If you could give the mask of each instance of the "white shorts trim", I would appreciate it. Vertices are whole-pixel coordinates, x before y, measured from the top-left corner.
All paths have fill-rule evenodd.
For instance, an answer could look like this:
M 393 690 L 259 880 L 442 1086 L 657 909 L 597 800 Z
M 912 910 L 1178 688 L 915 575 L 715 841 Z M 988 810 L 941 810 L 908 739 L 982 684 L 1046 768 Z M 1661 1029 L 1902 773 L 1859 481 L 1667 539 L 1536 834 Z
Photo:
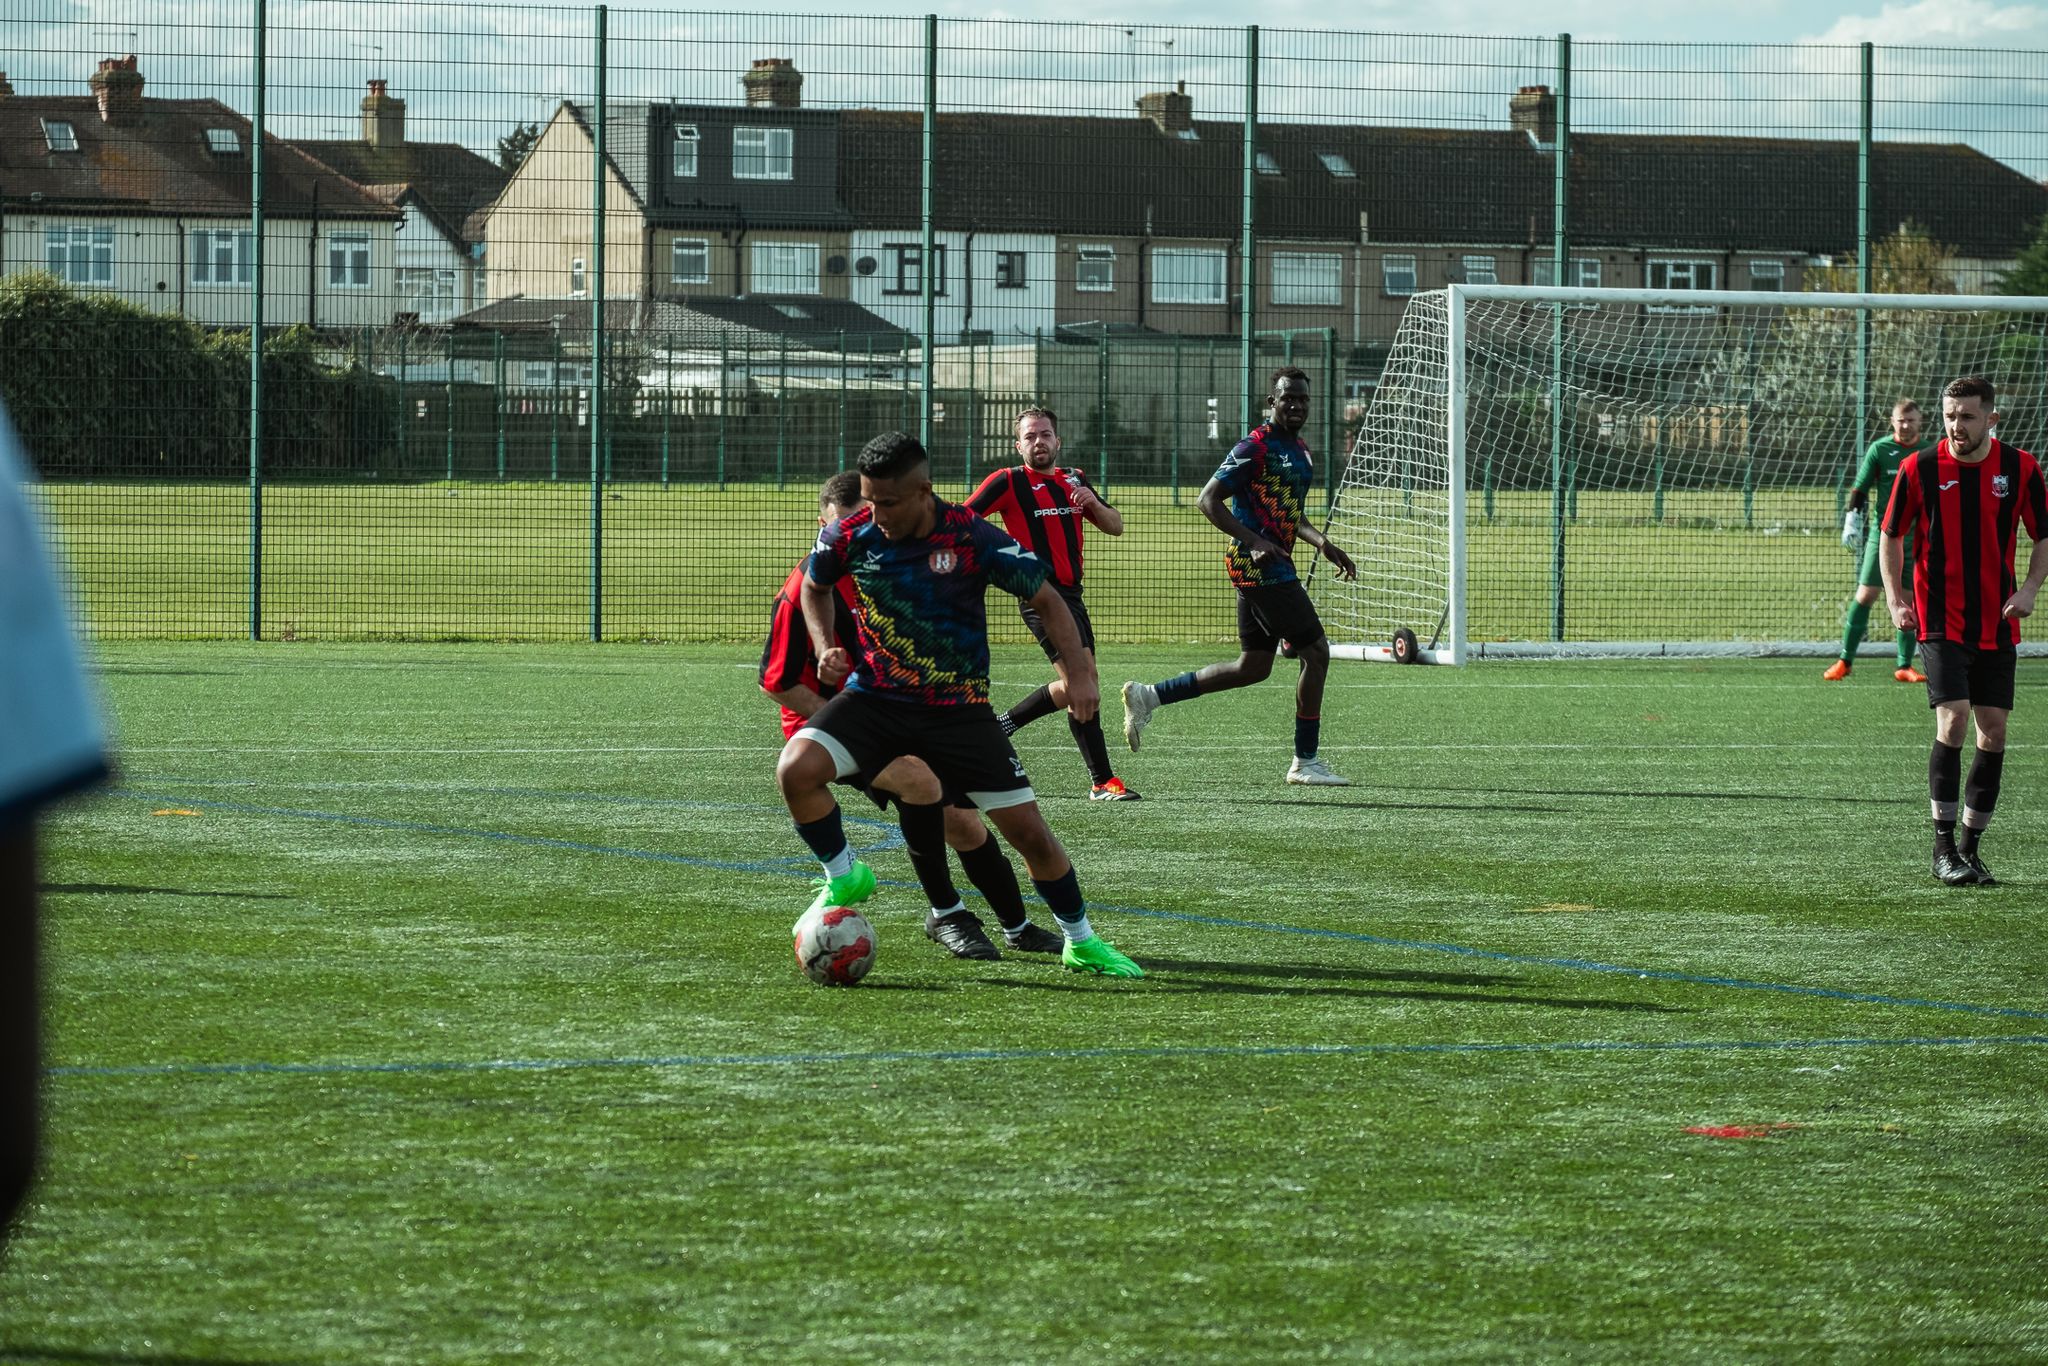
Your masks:
M 851 754 L 836 738 L 821 730 L 810 727 L 801 727 L 789 738 L 808 740 L 821 746 L 831 755 L 835 764 L 835 778 L 842 779 L 858 771 L 858 765 Z
M 978 809 L 984 812 L 1032 803 L 1036 801 L 1034 789 L 1027 785 L 1022 787 L 991 792 L 970 792 L 965 795 Z

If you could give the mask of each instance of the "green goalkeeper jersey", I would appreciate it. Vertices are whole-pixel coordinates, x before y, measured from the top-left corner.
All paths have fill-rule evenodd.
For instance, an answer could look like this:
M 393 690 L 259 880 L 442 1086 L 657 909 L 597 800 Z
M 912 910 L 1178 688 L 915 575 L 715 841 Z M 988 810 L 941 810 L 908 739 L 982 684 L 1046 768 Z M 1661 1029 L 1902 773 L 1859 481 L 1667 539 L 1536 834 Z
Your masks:
M 1928 440 L 1918 447 L 1902 447 L 1890 434 L 1872 441 L 1864 454 L 1852 492 L 1871 495 L 1873 501 L 1867 516 L 1869 525 L 1873 528 L 1881 522 L 1889 503 L 1892 490 L 1899 468 L 1907 457 L 1937 444 L 1939 437 Z

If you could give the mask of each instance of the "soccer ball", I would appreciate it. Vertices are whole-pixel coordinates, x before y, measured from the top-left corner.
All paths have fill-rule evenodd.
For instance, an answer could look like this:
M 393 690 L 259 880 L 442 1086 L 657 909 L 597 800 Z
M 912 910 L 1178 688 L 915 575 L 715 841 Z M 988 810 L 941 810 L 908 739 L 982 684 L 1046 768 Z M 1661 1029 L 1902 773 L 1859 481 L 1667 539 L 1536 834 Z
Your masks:
M 828 906 L 807 911 L 794 926 L 794 954 L 799 965 L 814 982 L 828 986 L 852 986 L 862 981 L 874 963 L 876 939 L 873 929 L 858 911 L 849 907 Z

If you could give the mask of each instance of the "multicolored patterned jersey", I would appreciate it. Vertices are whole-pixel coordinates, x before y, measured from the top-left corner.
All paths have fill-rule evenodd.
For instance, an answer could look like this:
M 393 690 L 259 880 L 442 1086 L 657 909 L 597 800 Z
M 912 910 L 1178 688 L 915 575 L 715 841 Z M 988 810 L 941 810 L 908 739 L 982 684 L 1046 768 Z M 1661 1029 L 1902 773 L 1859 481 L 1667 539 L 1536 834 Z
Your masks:
M 809 578 L 824 586 L 850 576 L 857 590 L 860 651 L 847 688 L 932 705 L 960 705 L 987 702 L 989 657 L 984 595 L 989 584 L 1022 598 L 1032 597 L 1047 580 L 1046 567 L 1008 535 L 965 507 L 934 499 L 935 522 L 925 538 L 888 541 L 867 507 L 823 529 L 809 562 Z
M 1213 477 L 1230 492 L 1232 512 L 1243 525 L 1291 554 L 1303 516 L 1305 498 L 1315 475 L 1310 451 L 1300 439 L 1275 430 L 1270 422 L 1258 426 L 1233 448 Z M 1226 564 L 1232 583 L 1241 588 L 1289 582 L 1299 578 L 1293 563 L 1288 558 L 1255 565 L 1250 552 L 1234 541 L 1227 552 Z
M 1025 464 L 992 472 L 970 496 L 965 505 L 978 514 L 990 518 L 1000 516 L 1007 531 L 1045 564 L 1052 579 L 1060 587 L 1080 587 L 1085 516 L 1073 497 L 1080 487 L 1094 488 L 1081 470 L 1060 467 L 1041 472 Z
M 2015 555 L 2018 528 L 2023 524 L 2032 540 L 2048 539 L 2048 496 L 2041 467 L 2030 453 L 1992 438 L 1988 455 L 1973 464 L 1956 460 L 1945 437 L 1935 448 L 1910 455 L 1901 466 L 1883 522 L 1885 535 L 1915 538 L 1915 605 L 1922 640 L 1946 640 L 1981 649 L 2009 649 L 2020 640 L 2018 623 L 2003 617 L 2003 606 L 2016 590 Z
M 808 559 L 795 565 L 775 599 L 769 634 L 765 643 L 759 670 L 760 687 L 771 695 L 804 685 L 828 700 L 840 689 L 821 683 L 800 597 Z M 856 620 L 857 600 L 851 579 L 841 579 L 835 596 L 833 642 L 857 657 L 859 648 Z M 784 737 L 792 737 L 807 719 L 784 705 L 780 708 Z

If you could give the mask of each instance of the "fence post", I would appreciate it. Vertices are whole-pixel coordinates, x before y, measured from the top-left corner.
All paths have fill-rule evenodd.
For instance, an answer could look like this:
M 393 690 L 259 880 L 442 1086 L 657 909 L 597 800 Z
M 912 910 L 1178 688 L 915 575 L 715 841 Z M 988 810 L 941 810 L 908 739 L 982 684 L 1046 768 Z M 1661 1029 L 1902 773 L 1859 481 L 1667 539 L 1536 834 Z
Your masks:
M 1099 337 L 1098 365 L 1096 479 L 1106 497 L 1108 493 L 1108 480 L 1105 468 L 1108 448 L 1109 408 L 1109 361 L 1110 339 L 1106 323 Z
M 846 333 L 842 328 L 837 335 L 840 358 L 840 380 L 838 392 L 838 435 L 835 471 L 842 472 L 846 469 L 848 410 L 847 388 L 848 378 Z
M 593 203 L 592 362 L 590 416 L 589 591 L 589 639 L 602 640 L 602 457 L 605 451 L 605 268 L 606 144 L 607 6 L 600 4 L 595 7 L 595 103 L 594 114 Z
M 1179 470 L 1181 431 L 1184 411 L 1182 364 L 1182 336 L 1176 331 L 1172 338 L 1172 356 L 1173 376 L 1172 409 L 1168 424 L 1170 447 L 1169 472 L 1170 500 L 1172 505 L 1178 506 L 1180 502 L 1180 474 Z
M 1324 328 L 1324 416 L 1325 466 L 1325 515 L 1329 515 L 1334 506 L 1341 463 L 1348 459 L 1348 451 L 1339 456 L 1336 446 L 1338 408 L 1336 398 L 1337 377 L 1336 332 L 1335 328 Z
M 664 492 L 669 488 L 671 480 L 671 434 L 675 389 L 675 339 L 672 334 L 666 342 L 665 351 L 666 358 L 663 409 L 660 482 Z
M 454 379 L 455 357 L 454 335 L 451 328 L 445 337 L 444 350 L 445 375 L 444 380 L 444 451 L 446 467 L 446 479 L 450 482 L 454 480 L 455 438 L 455 383 Z
M 776 450 L 776 486 L 778 493 L 786 489 L 786 465 L 788 389 L 788 337 L 784 332 L 780 337 L 778 359 L 778 394 Z
M 401 329 L 399 337 L 396 383 L 397 411 L 399 435 L 399 457 L 401 474 L 408 477 L 411 473 L 409 465 L 409 419 L 406 390 L 409 355 L 409 334 Z
M 562 404 L 561 379 L 562 358 L 560 325 L 561 319 L 559 315 L 553 320 L 552 357 L 550 388 L 550 482 L 559 481 L 560 439 L 560 428 Z
M 1259 27 L 1251 24 L 1245 31 L 1245 101 L 1242 167 L 1240 271 L 1240 347 L 1239 386 L 1241 393 L 1241 432 L 1252 430 L 1256 399 L 1254 374 L 1255 366 L 1255 208 L 1258 98 L 1259 92 Z
M 249 610 L 248 628 L 250 640 L 261 640 L 262 606 L 264 351 L 264 215 L 266 190 L 264 152 L 267 41 L 267 0 L 256 0 L 253 38 L 251 186 L 252 267 L 250 342 L 250 393 L 248 594 Z
M 493 398 L 497 475 L 499 481 L 504 481 L 507 473 L 504 382 L 505 378 L 505 357 L 503 332 L 493 330 Z
M 971 336 L 966 339 L 969 349 L 969 381 L 967 393 L 967 430 L 964 460 L 965 476 L 965 488 L 971 492 L 975 487 L 974 468 L 980 411 L 978 399 L 978 344 Z M 968 289 L 973 288 L 969 280 Z
M 934 195 L 934 151 L 937 99 L 937 15 L 927 14 L 924 25 L 925 58 L 921 172 L 921 251 L 920 282 L 922 313 L 922 368 L 920 441 L 929 454 L 932 439 L 935 321 L 934 262 L 935 252 L 933 211 Z
M 1552 573 L 1552 639 L 1564 641 L 1566 625 L 1565 610 L 1566 537 L 1567 515 L 1576 515 L 1575 470 L 1567 472 L 1564 417 L 1565 309 L 1562 303 L 1552 304 L 1551 441 L 1553 484 Z M 1557 117 L 1553 155 L 1553 286 L 1561 286 L 1566 280 L 1569 256 L 1569 157 L 1571 65 L 1571 34 L 1560 33 L 1556 43 Z M 1451 490 L 1453 498 L 1461 495 L 1462 490 Z
M 1873 44 L 1861 43 L 1860 58 L 1857 238 L 1857 292 L 1868 294 L 1872 290 L 1870 218 L 1874 67 Z M 1864 425 L 1871 418 L 1870 361 L 1872 338 L 1872 312 L 1867 306 L 1857 309 L 1856 406 L 1847 465 L 1851 470 L 1857 467 L 1861 456 Z

